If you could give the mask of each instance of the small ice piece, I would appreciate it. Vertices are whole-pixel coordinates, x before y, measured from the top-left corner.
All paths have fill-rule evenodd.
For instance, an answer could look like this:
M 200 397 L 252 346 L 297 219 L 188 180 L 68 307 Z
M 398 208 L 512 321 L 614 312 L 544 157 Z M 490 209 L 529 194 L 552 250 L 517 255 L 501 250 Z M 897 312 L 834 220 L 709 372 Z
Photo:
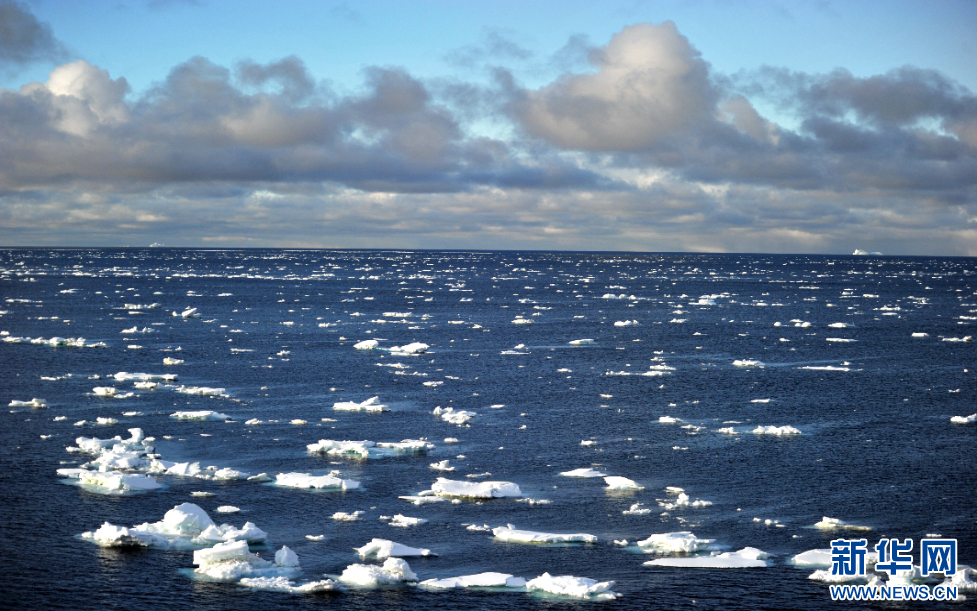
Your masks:
M 390 348 L 390 352 L 400 354 L 420 354 L 425 352 L 431 347 L 427 344 L 418 342 L 414 342 L 401 346 L 395 346 Z
M 96 424 L 101 425 L 113 425 L 118 424 L 119 421 L 117 419 L 109 417 L 96 417 Z
M 47 407 L 46 401 L 44 399 L 32 398 L 31 400 L 27 401 L 12 400 L 8 405 L 10 407 L 20 407 L 43 408 Z
M 431 550 L 423 548 L 414 548 L 407 546 L 385 539 L 374 538 L 367 544 L 359 548 L 354 548 L 362 559 L 366 559 L 373 558 L 377 560 L 385 560 L 389 558 L 437 556 Z
M 622 515 L 647 515 L 653 512 L 651 511 L 653 510 L 643 507 L 642 503 L 638 502 L 631 505 L 631 507 L 627 510 L 622 511 Z
M 663 423 L 671 424 L 685 422 L 678 418 L 672 417 L 667 415 L 659 417 L 658 422 Z
M 395 514 L 388 524 L 391 526 L 406 528 L 422 525 L 428 522 L 427 519 L 405 516 L 401 514 Z
M 451 407 L 443 408 L 438 406 L 431 413 L 445 421 L 459 426 L 470 422 L 477 414 L 474 412 L 463 410 L 456 410 Z
M 517 498 L 523 496 L 518 484 L 502 481 L 471 482 L 438 478 L 431 488 L 433 494 L 443 497 L 451 497 L 484 499 L 510 497 Z
M 733 361 L 733 366 L 740 367 L 764 367 L 764 363 L 758 360 L 750 359 L 738 359 Z
M 840 529 L 858 531 L 869 531 L 873 529 L 871 527 L 852 524 L 845 522 L 840 519 L 824 516 L 821 521 L 817 522 L 813 526 L 820 529 L 827 530 L 831 530 Z
M 306 535 L 306 539 L 311 541 L 320 542 L 326 540 L 326 535 L 322 534 L 324 535 Z
M 225 505 L 217 507 L 216 511 L 220 513 L 235 513 L 240 511 L 240 508 L 235 506 Z
M 225 388 L 219 388 L 188 386 L 181 385 L 173 389 L 174 391 L 179 393 L 192 395 L 207 396 L 228 396 L 224 394 Z
M 450 472 L 455 470 L 455 467 L 449 465 L 449 461 L 448 459 L 435 463 L 431 463 L 430 466 L 431 469 L 444 472 Z
M 733 427 L 723 427 L 716 430 L 717 433 L 733 435 L 738 434 L 735 428 Z
M 814 549 L 803 552 L 794 556 L 790 559 L 790 563 L 797 566 L 812 567 L 832 567 L 832 552 L 829 547 L 828 549 Z
M 715 539 L 699 539 L 690 531 L 677 532 L 658 534 L 653 534 L 647 539 L 635 543 L 644 553 L 665 554 L 692 553 L 710 550 L 714 547 Z
M 170 357 L 164 357 L 163 361 L 163 365 L 168 366 L 172 366 L 181 365 L 185 363 L 185 361 L 181 359 L 178 359 Z
M 504 527 L 497 527 L 492 530 L 493 534 L 496 538 L 504 541 L 522 543 L 561 543 L 572 542 L 595 543 L 598 541 L 598 537 L 590 534 L 580 533 L 565 534 L 540 532 L 515 529 L 511 524 Z
M 614 324 L 615 327 L 623 327 L 638 326 L 639 324 L 637 320 L 627 320 L 623 321 L 616 321 Z
M 459 439 L 452 437 L 447 437 L 443 440 L 445 444 L 455 444 L 459 443 Z
M 210 498 L 215 496 L 215 494 L 210 492 L 204 491 L 194 491 L 189 494 L 194 497 L 206 498 Z
M 351 513 L 343 512 L 336 512 L 332 514 L 331 519 L 338 521 L 348 521 L 346 522 L 356 521 L 360 520 L 363 515 L 365 515 L 365 511 L 358 510 Z
M 418 586 L 437 589 L 445 589 L 479 587 L 485 588 L 494 587 L 523 588 L 526 584 L 526 580 L 509 574 L 493 572 L 485 572 L 479 574 L 437 579 L 430 579 L 420 582 Z
M 307 444 L 308 453 L 345 456 L 353 456 L 361 458 L 380 458 L 390 456 L 425 454 L 436 446 L 426 441 L 408 439 L 399 442 L 347 441 L 321 440 L 314 444 Z
M 571 345 L 588 345 L 596 343 L 594 339 L 579 339 L 577 340 L 573 340 L 568 343 Z
M 571 576 L 551 576 L 548 572 L 527 582 L 526 586 L 528 591 L 538 590 L 550 594 L 578 599 L 599 600 L 612 600 L 621 596 L 610 589 L 617 583 L 613 581 L 601 582 L 587 578 Z
M 379 346 L 379 341 L 371 339 L 369 340 L 365 340 L 354 344 L 353 348 L 359 350 L 376 350 Z
M 309 423 L 305 420 L 301 419 L 292 419 L 289 424 L 296 425 L 304 425 Z
M 342 587 L 334 581 L 329 579 L 308 582 L 296 585 L 286 577 L 247 577 L 240 579 L 239 584 L 253 589 L 282 592 L 294 594 L 312 594 L 335 591 Z
M 714 552 L 708 556 L 660 558 L 643 563 L 646 566 L 661 566 L 687 568 L 760 568 L 768 566 L 766 560 L 770 555 L 754 547 L 747 547 L 738 551 L 719 553 Z
M 346 490 L 359 488 L 359 482 L 355 480 L 349 480 L 330 475 L 314 476 L 310 474 L 293 472 L 289 473 L 281 473 L 277 474 L 274 484 L 278 486 L 311 489 L 337 489 Z
M 388 406 L 379 402 L 379 397 L 374 396 L 360 403 L 352 402 L 338 402 L 333 404 L 333 409 L 339 411 L 357 411 L 380 412 L 390 411 Z
M 714 504 L 710 501 L 706 501 L 701 499 L 691 500 L 689 495 L 684 492 L 679 492 L 673 502 L 661 501 L 660 500 L 659 505 L 670 511 L 681 508 L 698 508 L 707 507 Z
M 644 487 L 638 484 L 632 480 L 621 476 L 603 476 L 608 490 L 644 490 Z
M 179 411 L 170 415 L 170 417 L 180 420 L 201 420 L 208 421 L 229 420 L 230 416 L 215 411 L 207 410 L 201 410 L 199 411 Z
M 388 558 L 381 567 L 374 565 L 354 564 L 346 567 L 338 579 L 341 583 L 362 587 L 374 587 L 417 581 L 417 576 L 410 568 L 407 562 L 399 558 Z
M 783 426 L 779 427 L 775 426 L 757 426 L 752 432 L 759 435 L 759 434 L 782 436 L 791 435 L 797 435 L 802 434 L 800 430 L 791 426 Z
M 951 417 L 950 422 L 957 424 L 970 424 L 977 423 L 977 413 L 967 416 L 955 416 Z
M 605 477 L 606 474 L 590 468 L 580 468 L 560 473 L 561 476 L 579 478 L 594 478 Z
M 93 393 L 97 396 L 115 396 L 118 391 L 113 387 L 93 387 Z
M 197 308 L 189 308 L 185 310 L 179 315 L 183 318 L 197 318 L 201 317 L 201 314 L 197 312 Z M 174 311 L 174 317 L 176 314 Z
M 915 332 L 911 334 L 911 337 L 916 338 L 925 338 L 929 336 L 929 334 L 924 332 Z

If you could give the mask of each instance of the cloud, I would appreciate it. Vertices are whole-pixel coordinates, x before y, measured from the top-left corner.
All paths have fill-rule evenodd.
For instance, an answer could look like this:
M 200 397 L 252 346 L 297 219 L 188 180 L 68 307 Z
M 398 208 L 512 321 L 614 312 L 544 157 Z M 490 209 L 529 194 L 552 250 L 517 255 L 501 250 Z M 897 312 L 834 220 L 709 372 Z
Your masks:
M 17 1 L 3 0 L 0 4 L 0 67 L 14 67 L 41 61 L 56 61 L 64 59 L 67 55 L 66 47 L 55 38 L 49 26 L 41 22 L 32 14 L 27 6 Z

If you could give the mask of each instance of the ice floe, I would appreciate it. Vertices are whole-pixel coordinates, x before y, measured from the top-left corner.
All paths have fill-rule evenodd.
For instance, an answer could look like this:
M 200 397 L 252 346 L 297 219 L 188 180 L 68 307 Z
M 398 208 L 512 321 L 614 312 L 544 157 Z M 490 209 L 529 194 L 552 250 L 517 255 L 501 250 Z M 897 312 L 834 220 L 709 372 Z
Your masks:
M 523 496 L 518 484 L 502 481 L 471 482 L 438 478 L 431 488 L 433 494 L 442 497 L 451 497 L 481 499 L 502 498 L 508 497 L 517 498 Z
M 293 594 L 312 594 L 337 591 L 342 587 L 331 579 L 307 582 L 297 585 L 286 577 L 246 577 L 239 580 L 238 584 L 252 589 L 281 592 Z
M 362 559 L 368 559 L 385 560 L 389 558 L 415 557 L 438 556 L 430 550 L 425 548 L 415 548 L 404 545 L 385 539 L 374 538 L 367 544 L 355 550 Z
M 659 501 L 659 505 L 665 509 L 671 511 L 676 509 L 689 508 L 699 508 L 711 506 L 713 502 L 700 499 L 691 500 L 691 498 L 686 492 L 678 492 L 673 501 Z
M 408 439 L 400 442 L 346 441 L 322 440 L 316 443 L 307 445 L 308 452 L 314 454 L 323 454 L 337 456 L 351 456 L 363 458 L 379 458 L 400 455 L 414 455 L 425 454 L 436 446 L 432 443 L 422 440 L 412 440 Z
M 336 512 L 332 514 L 331 519 L 338 521 L 352 522 L 353 521 L 359 521 L 366 512 L 359 510 L 351 513 L 343 512 Z
M 970 424 L 977 423 L 977 413 L 967 416 L 955 416 L 951 417 L 950 422 L 957 424 Z
M 178 374 L 158 374 L 138 373 L 118 372 L 112 376 L 115 380 L 120 381 L 146 382 L 157 381 L 161 381 L 172 382 L 178 379 Z
M 590 468 L 581 468 L 559 473 L 561 476 L 579 478 L 596 478 L 605 477 L 606 474 Z
M 837 529 L 841 530 L 864 531 L 869 531 L 873 529 L 868 526 L 864 526 L 848 523 L 836 518 L 824 516 L 821 521 L 817 522 L 813 526 L 820 529 L 827 530 L 833 530 Z
M 644 553 L 663 554 L 693 553 L 713 550 L 716 548 L 714 539 L 697 538 L 691 531 L 682 531 L 660 534 L 654 534 L 644 540 L 635 543 Z
M 828 567 L 832 566 L 832 552 L 829 547 L 828 549 L 814 549 L 803 552 L 794 556 L 790 559 L 790 563 L 797 566 L 810 567 Z
M 360 485 L 359 481 L 348 479 L 343 479 L 334 475 L 326 475 L 316 476 L 305 473 L 290 472 L 290 473 L 278 473 L 273 484 L 277 486 L 321 490 L 327 489 L 342 490 L 358 489 Z
M 523 543 L 564 543 L 573 542 L 594 543 L 598 541 L 598 537 L 594 535 L 582 533 L 563 534 L 555 533 L 540 532 L 516 529 L 512 524 L 506 526 L 494 528 L 492 531 L 495 538 L 505 541 Z
M 644 487 L 630 479 L 620 476 L 604 476 L 604 480 L 607 485 L 607 490 L 644 490 Z
M 7 405 L 10 407 L 22 407 L 39 408 L 43 408 L 47 407 L 47 402 L 43 399 L 33 398 L 28 401 L 13 400 Z
M 210 410 L 200 410 L 198 411 L 179 411 L 170 415 L 170 417 L 180 420 L 190 420 L 213 421 L 229 420 L 230 416 L 222 413 Z
M 146 523 L 128 528 L 116 526 L 106 522 L 96 531 L 83 533 L 80 537 L 104 547 L 130 547 L 137 546 L 167 549 L 191 549 L 203 546 L 207 547 L 226 542 L 255 543 L 263 542 L 268 534 L 249 521 L 240 530 L 228 524 L 217 526 L 203 509 L 193 503 L 183 503 L 166 512 L 162 520 L 154 523 Z
M 357 411 L 380 412 L 389 411 L 389 407 L 384 404 L 380 404 L 379 397 L 374 396 L 360 403 L 352 402 L 338 402 L 333 404 L 333 409 L 339 411 Z
M 646 566 L 659 566 L 685 568 L 759 568 L 768 566 L 766 560 L 770 557 L 767 553 L 752 547 L 747 547 L 738 551 L 718 553 L 714 552 L 708 556 L 680 557 L 670 557 L 656 559 L 642 563 Z
M 800 430 L 791 426 L 758 426 L 752 431 L 754 434 L 773 435 L 778 436 L 797 435 L 802 434 Z
M 418 342 L 414 342 L 401 346 L 396 346 L 389 348 L 390 352 L 398 354 L 419 354 L 424 353 L 431 347 L 427 344 Z
M 338 581 L 348 585 L 368 588 L 418 581 L 417 575 L 410 568 L 407 562 L 400 558 L 391 557 L 386 560 L 382 566 L 359 564 L 349 565 L 338 578 Z
M 379 341 L 370 339 L 372 340 L 365 340 L 354 344 L 353 348 L 357 350 L 374 350 L 379 348 Z
M 510 574 L 493 572 L 485 572 L 477 574 L 426 580 L 420 582 L 417 586 L 436 589 L 471 588 L 524 588 L 527 582 L 524 578 L 514 576 Z
M 732 365 L 738 367 L 763 367 L 766 365 L 764 363 L 758 360 L 750 359 L 738 359 L 733 361 Z
M 217 581 L 237 581 L 243 578 L 276 577 L 291 577 L 297 575 L 300 570 L 297 556 L 288 547 L 284 547 L 276 553 L 274 562 L 265 560 L 250 551 L 246 541 L 231 541 L 217 544 L 210 548 L 195 550 L 193 554 L 193 564 L 199 567 L 194 570 L 194 577 Z
M 408 528 L 422 525 L 428 523 L 427 519 L 405 516 L 401 514 L 395 514 L 393 517 L 381 516 L 379 520 L 388 521 L 388 525 L 391 526 L 403 528 Z
M 644 507 L 642 503 L 638 502 L 631 505 L 629 509 L 621 511 L 623 515 L 648 515 L 652 513 L 652 510 Z
M 473 412 L 465 410 L 456 410 L 451 407 L 443 408 L 438 406 L 431 413 L 445 421 L 453 424 L 460 425 L 466 424 L 472 420 L 477 414 Z
M 539 591 L 558 596 L 578 599 L 597 600 L 612 600 L 621 596 L 610 589 L 617 583 L 613 581 L 599 582 L 592 579 L 567 575 L 561 576 L 553 576 L 548 573 L 544 574 L 527 582 L 526 587 L 528 591 Z
M 637 320 L 626 320 L 622 321 L 616 321 L 614 324 L 615 327 L 623 327 L 638 326 L 639 324 Z
M 580 339 L 576 340 L 571 340 L 568 344 L 577 346 L 582 345 L 589 345 L 595 343 L 595 339 Z

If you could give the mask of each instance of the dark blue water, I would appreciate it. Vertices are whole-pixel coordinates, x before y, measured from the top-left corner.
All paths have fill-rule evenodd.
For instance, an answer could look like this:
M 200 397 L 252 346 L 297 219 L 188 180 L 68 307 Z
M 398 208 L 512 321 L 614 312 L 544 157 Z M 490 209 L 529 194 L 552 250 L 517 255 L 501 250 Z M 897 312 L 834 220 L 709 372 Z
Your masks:
M 720 255 L 313 251 L 63 250 L 0 250 L 0 329 L 18 337 L 82 337 L 106 348 L 53 347 L 28 343 L 0 343 L 0 402 L 45 398 L 47 409 L 7 407 L 0 418 L 0 550 L 4 564 L 0 606 L 11 608 L 104 609 L 267 609 L 271 608 L 418 609 L 550 609 L 598 605 L 632 609 L 826 609 L 858 604 L 832 602 L 826 584 L 807 579 L 813 569 L 792 567 L 789 557 L 847 535 L 810 528 L 825 515 L 874 528 L 867 536 L 920 539 L 930 533 L 958 539 L 960 564 L 977 564 L 977 425 L 952 425 L 949 418 L 977 413 L 974 343 L 942 340 L 974 335 L 977 313 L 977 259 Z M 434 550 L 439 557 L 407 560 L 421 579 L 497 571 L 530 578 L 547 573 L 616 581 L 616 603 L 552 601 L 522 592 L 430 591 L 410 587 L 300 597 L 187 578 L 192 552 L 102 549 L 76 537 L 107 522 L 124 526 L 160 520 L 167 510 L 185 501 L 199 504 L 219 523 L 253 521 L 270 535 L 263 557 L 286 544 L 300 556 L 304 581 L 337 574 L 360 559 L 352 550 L 377 537 Z M 315 493 L 242 481 L 222 483 L 160 476 L 165 489 L 131 496 L 105 496 L 64 483 L 55 470 L 83 459 L 64 450 L 78 436 L 126 436 L 128 427 L 144 428 L 164 458 L 265 473 L 340 471 L 363 484 L 360 491 Z M 773 555 L 768 568 L 715 570 L 642 567 L 652 556 L 630 553 L 612 543 L 688 529 L 734 550 L 751 545 Z M 397 498 L 429 488 L 439 475 L 459 479 L 484 472 L 519 485 L 526 496 L 551 502 L 533 505 L 512 500 L 415 506 Z M 424 437 L 437 446 L 429 455 L 364 461 L 308 455 L 304 446 L 320 439 L 392 441 Z M 224 399 L 146 390 L 127 400 L 92 396 L 93 386 L 133 387 L 107 378 L 118 371 L 180 374 L 180 384 L 226 388 Z M 500 542 L 464 524 L 597 534 L 600 543 L 580 546 L 531 546 Z M 635 492 L 609 492 L 601 479 L 570 479 L 557 474 L 583 466 L 630 478 L 646 488 Z M 388 347 L 418 341 L 432 346 L 423 356 L 401 356 L 351 348 L 367 338 Z M 712 506 L 664 512 L 665 486 L 679 486 Z M 377 395 L 392 411 L 378 414 L 333 411 L 335 401 L 361 401 Z M 235 422 L 184 422 L 168 417 L 177 410 L 217 410 Z M 467 428 L 444 422 L 430 414 L 439 405 L 478 413 Z M 398 513 L 430 520 L 414 529 L 393 528 L 378 519 Z M 749 433 L 758 426 L 795 426 L 802 435 L 781 437 Z M 676 369 L 663 377 L 606 375 L 610 372 L 643 372 L 662 362 Z M 359 522 L 334 522 L 334 511 L 366 511 Z M 102 416 L 119 419 L 117 426 L 73 425 Z M 636 501 L 654 510 L 649 516 L 622 515 Z M 447 458 L 458 470 L 444 475 L 428 466 Z M 122 308 L 127 304 L 161 304 L 138 315 Z M 172 317 L 190 306 L 199 309 L 200 319 Z M 736 359 L 760 360 L 764 367 L 734 367 Z M 217 514 L 220 504 L 241 507 L 240 514 Z M 133 325 L 156 333 L 123 336 Z M 215 492 L 215 498 L 191 498 L 197 489 Z M 660 416 L 681 418 L 681 424 L 660 424 Z M 502 355 L 520 343 L 526 355 Z M 186 363 L 163 368 L 166 355 Z M 568 341 L 587 338 L 594 344 L 572 347 Z M 875 605 L 906 608 L 934 603 Z M 715 432 L 733 425 L 737 436 Z M 716 304 L 694 306 L 705 295 Z M 410 369 L 377 366 L 401 362 Z

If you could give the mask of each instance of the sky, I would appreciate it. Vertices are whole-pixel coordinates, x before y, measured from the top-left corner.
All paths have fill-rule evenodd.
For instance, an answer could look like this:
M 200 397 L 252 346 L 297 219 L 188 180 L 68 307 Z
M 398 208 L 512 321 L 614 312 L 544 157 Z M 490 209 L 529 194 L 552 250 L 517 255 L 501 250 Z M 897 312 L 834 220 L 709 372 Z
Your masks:
M 793 0 L 417 1 L 99 0 L 0 0 L 0 246 L 118 246 L 451 249 L 850 254 L 855 248 L 895 255 L 977 256 L 977 0 Z

